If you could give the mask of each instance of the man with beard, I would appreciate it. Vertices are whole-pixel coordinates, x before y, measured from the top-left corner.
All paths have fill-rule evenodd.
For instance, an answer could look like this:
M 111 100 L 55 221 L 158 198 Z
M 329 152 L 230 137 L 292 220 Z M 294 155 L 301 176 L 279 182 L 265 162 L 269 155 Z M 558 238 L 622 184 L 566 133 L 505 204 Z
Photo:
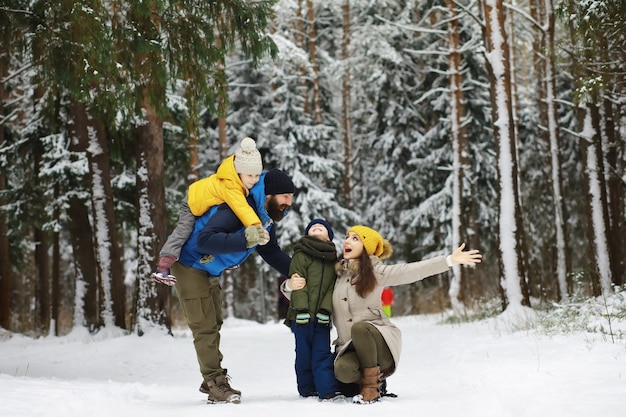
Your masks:
M 295 188 L 291 178 L 279 169 L 273 169 L 261 175 L 259 182 L 251 189 L 247 200 L 263 224 L 245 227 L 227 204 L 212 207 L 208 212 L 196 219 L 194 230 L 183 246 L 178 261 L 171 266 L 172 274 L 177 277 L 176 288 L 182 309 L 193 336 L 198 361 L 203 380 L 199 391 L 208 395 L 208 403 L 240 403 L 241 392 L 230 387 L 227 370 L 221 367 L 223 356 L 220 350 L 220 330 L 223 322 L 221 289 L 219 278 L 225 270 L 238 267 L 256 250 L 266 262 L 282 275 L 289 274 L 290 257 L 282 251 L 277 242 L 275 227 L 275 222 L 282 220 L 291 206 Z

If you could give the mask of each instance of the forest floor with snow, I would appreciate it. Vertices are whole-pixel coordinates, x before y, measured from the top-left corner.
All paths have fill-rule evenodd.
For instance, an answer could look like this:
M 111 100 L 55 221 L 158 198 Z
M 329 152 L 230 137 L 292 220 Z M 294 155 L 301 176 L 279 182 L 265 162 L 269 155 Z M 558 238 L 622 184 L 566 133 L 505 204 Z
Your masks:
M 228 368 L 234 387 L 242 391 L 242 404 L 208 405 L 198 388 L 201 381 L 190 332 L 186 329 L 176 329 L 173 337 L 155 331 L 139 337 L 105 329 L 93 336 L 80 329 L 62 337 L 31 338 L 4 332 L 0 336 L 0 415 L 10 417 L 70 417 L 203 416 L 226 413 L 231 417 L 244 416 L 258 417 L 296 414 L 302 417 L 341 416 L 354 413 L 364 416 L 396 415 L 480 417 L 565 417 L 582 416 L 623 417 L 626 401 L 626 318 L 608 314 L 613 307 L 598 303 L 590 307 L 564 307 L 546 319 L 533 312 L 528 319 L 511 318 L 506 313 L 497 317 L 469 322 L 455 322 L 444 314 L 398 317 L 392 319 L 403 331 L 403 352 L 398 370 L 388 381 L 390 391 L 399 395 L 371 405 L 353 405 L 349 398 L 341 402 L 323 403 L 311 398 L 303 399 L 297 395 L 294 370 L 294 340 L 288 328 L 278 321 L 264 324 L 228 318 L 222 330 L 223 365 Z

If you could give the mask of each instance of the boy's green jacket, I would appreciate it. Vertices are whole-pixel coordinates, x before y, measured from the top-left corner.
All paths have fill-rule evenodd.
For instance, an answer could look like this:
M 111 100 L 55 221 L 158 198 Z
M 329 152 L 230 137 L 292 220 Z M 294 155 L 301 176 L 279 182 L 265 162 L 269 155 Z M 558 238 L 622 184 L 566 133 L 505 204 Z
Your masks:
M 336 279 L 335 266 L 337 255 L 335 244 L 329 241 L 325 241 L 309 236 L 304 236 L 296 243 L 289 271 L 289 276 L 296 273 L 306 279 L 306 286 L 300 290 L 293 291 L 291 295 L 290 304 L 285 324 L 290 326 L 290 320 L 295 320 L 297 312 L 308 311 L 312 320 L 320 310 L 325 310 L 329 315 L 332 311 L 332 294 Z

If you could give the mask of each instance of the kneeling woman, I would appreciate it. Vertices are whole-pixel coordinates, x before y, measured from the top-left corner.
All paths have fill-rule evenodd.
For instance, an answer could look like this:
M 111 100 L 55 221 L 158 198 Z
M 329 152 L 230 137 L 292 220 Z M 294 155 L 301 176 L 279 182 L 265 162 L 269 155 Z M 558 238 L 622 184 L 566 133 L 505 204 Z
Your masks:
M 359 403 L 370 403 L 379 400 L 381 382 L 395 371 L 398 363 L 401 347 L 401 331 L 387 317 L 382 311 L 381 294 L 385 286 L 395 286 L 412 283 L 437 274 L 445 272 L 454 264 L 474 265 L 482 260 L 478 250 L 463 251 L 463 244 L 451 255 L 438 257 L 423 261 L 391 265 L 385 265 L 382 260 L 389 258 L 392 252 L 392 245 L 373 229 L 363 226 L 354 226 L 348 230 L 343 246 L 343 258 L 336 265 L 337 278 L 333 294 L 333 305 L 332 320 L 337 330 L 335 367 L 335 375 L 339 381 L 347 384 L 356 383 L 360 384 L 360 394 L 354 397 L 353 401 Z

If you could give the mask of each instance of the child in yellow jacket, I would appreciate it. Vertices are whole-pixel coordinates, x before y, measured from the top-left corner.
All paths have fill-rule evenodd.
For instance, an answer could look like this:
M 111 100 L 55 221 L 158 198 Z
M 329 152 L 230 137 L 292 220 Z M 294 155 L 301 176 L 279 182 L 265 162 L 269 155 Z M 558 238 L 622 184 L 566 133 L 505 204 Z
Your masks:
M 196 217 L 204 214 L 210 207 L 224 203 L 230 207 L 246 228 L 246 240 L 249 247 L 265 243 L 265 232 L 258 217 L 246 199 L 251 188 L 258 182 L 263 168 L 261 156 L 253 139 L 246 137 L 242 141 L 237 152 L 224 160 L 218 168 L 215 174 L 192 183 L 188 189 L 187 195 L 181 205 L 177 225 L 161 250 L 156 272 L 152 273 L 151 278 L 172 287 L 177 280 L 170 273 L 171 266 L 179 257 L 181 248 L 193 230 Z

